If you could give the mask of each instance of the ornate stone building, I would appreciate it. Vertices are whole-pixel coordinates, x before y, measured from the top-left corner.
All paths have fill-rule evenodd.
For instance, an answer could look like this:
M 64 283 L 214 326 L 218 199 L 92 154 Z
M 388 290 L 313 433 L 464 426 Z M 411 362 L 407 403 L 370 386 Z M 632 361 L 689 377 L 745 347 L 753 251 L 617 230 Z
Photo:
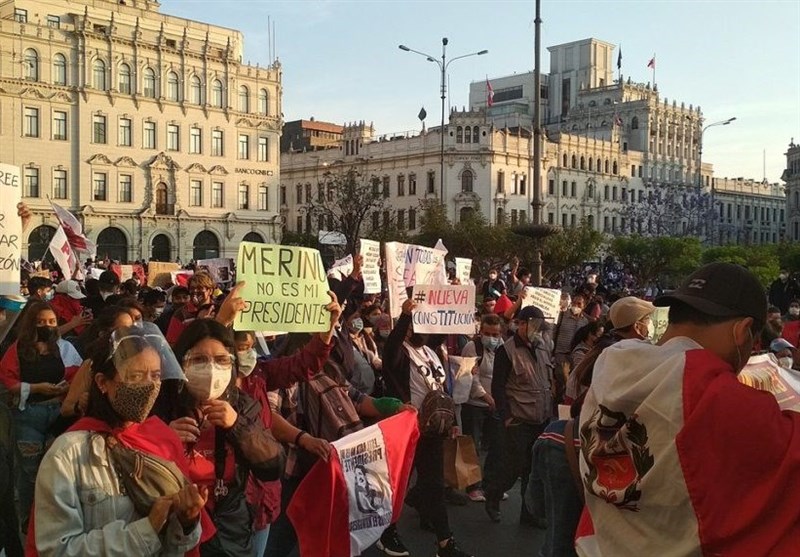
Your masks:
M 56 225 L 48 198 L 74 212 L 98 247 L 98 256 L 124 260 L 147 259 L 172 260 L 235 255 L 240 240 L 279 242 L 281 226 L 278 209 L 279 147 L 281 124 L 281 68 L 278 62 L 263 68 L 242 63 L 243 37 L 238 31 L 162 14 L 156 0 L 10 0 L 0 4 L 0 161 L 22 167 L 25 202 L 34 210 L 35 220 L 22 252 L 32 260 L 43 256 Z
M 787 161 L 787 165 L 782 177 L 783 180 L 786 184 L 786 202 L 788 214 L 787 227 L 787 239 L 795 241 L 800 241 L 800 145 L 794 143 L 793 138 L 789 145 L 786 155 Z

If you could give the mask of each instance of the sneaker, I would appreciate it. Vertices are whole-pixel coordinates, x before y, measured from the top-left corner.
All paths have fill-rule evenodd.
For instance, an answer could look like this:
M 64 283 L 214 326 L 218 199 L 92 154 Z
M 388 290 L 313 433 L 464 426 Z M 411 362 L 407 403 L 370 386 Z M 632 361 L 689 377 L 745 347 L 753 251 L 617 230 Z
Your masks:
M 458 547 L 453 537 L 451 537 L 448 541 L 446 545 L 443 547 L 437 545 L 437 557 L 473 557 L 473 556 L 465 552 Z
M 445 499 L 446 503 L 453 505 L 460 506 L 464 506 L 469 503 L 469 499 L 466 494 L 459 492 L 454 489 L 450 488 L 446 488 L 445 493 Z
M 376 543 L 376 547 L 385 554 L 394 557 L 408 557 L 410 554 L 400 538 L 396 528 L 390 528 L 385 531 L 378 542 Z
M 471 501 L 476 502 L 485 502 L 486 498 L 483 490 L 479 489 L 475 489 L 468 492 L 467 495 Z

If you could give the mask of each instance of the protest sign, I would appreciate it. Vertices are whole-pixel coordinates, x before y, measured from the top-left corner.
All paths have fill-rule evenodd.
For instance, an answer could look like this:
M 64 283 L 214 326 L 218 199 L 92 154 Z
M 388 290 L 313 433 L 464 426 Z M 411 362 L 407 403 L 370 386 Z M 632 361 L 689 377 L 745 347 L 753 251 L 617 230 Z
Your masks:
M 668 323 L 668 319 L 669 307 L 657 307 L 651 315 L 652 331 L 652 335 L 650 339 L 653 343 L 657 343 L 666 330 Z
M 21 199 L 21 190 L 22 184 L 20 168 L 16 166 L 0 163 L 0 295 L 20 295 L 20 265 L 22 233 L 21 219 L 17 214 L 17 205 Z
M 231 258 L 215 258 L 211 259 L 201 259 L 196 262 L 196 272 L 207 272 L 217 284 L 225 284 L 230 283 L 233 279 L 233 262 Z
M 781 368 L 773 354 L 760 354 L 762 355 L 751 356 L 747 363 L 738 376 L 739 382 L 754 388 L 772 393 L 775 397 L 781 409 L 800 412 L 800 377 L 797 372 Z
M 461 285 L 466 285 L 471 283 L 471 275 L 472 259 L 455 257 L 455 275 Z
M 328 276 L 336 280 L 342 281 L 353 272 L 353 256 L 348 254 L 346 257 L 335 261 L 327 273 Z
M 180 270 L 181 266 L 177 263 L 169 262 L 159 262 L 151 261 L 148 265 L 148 276 L 147 285 L 152 287 L 153 286 L 168 287 L 172 282 L 171 272 Z
M 452 398 L 456 404 L 462 404 L 469 401 L 473 378 L 472 371 L 478 361 L 478 357 L 463 357 L 450 355 L 448 358 L 451 376 L 453 378 L 452 387 Z
M 561 291 L 557 289 L 551 289 L 529 286 L 524 288 L 522 302 L 520 308 L 532 305 L 540 309 L 544 315 L 546 320 L 552 323 L 557 320 L 560 309 Z
M 396 318 L 400 316 L 402 303 L 407 299 L 406 285 L 404 280 L 405 258 L 408 245 L 403 243 L 395 242 L 387 242 L 384 246 L 387 280 L 387 284 L 389 299 L 389 309 L 391 318 Z
M 411 315 L 415 333 L 432 334 L 461 334 L 472 335 L 476 334 L 475 307 L 475 285 L 460 286 L 442 285 L 423 285 L 419 284 L 414 286 L 412 298 L 418 305 Z
M 264 244 L 251 242 L 242 242 L 239 248 L 237 263 L 238 280 L 246 282 L 240 293 L 245 302 L 245 309 L 241 311 L 234 324 L 235 330 L 275 330 L 289 332 L 319 332 L 328 330 L 330 319 L 325 307 L 331 300 L 328 294 L 327 278 L 319 251 L 310 248 Z
M 381 292 L 380 259 L 380 243 L 376 241 L 361 238 L 360 243 L 359 254 L 363 257 L 362 268 L 362 274 L 365 294 L 375 294 Z
M 434 284 L 446 284 L 445 257 L 448 252 L 440 240 L 435 248 L 408 244 L 405 255 L 404 276 L 405 286 L 410 287 L 419 284 L 427 285 Z

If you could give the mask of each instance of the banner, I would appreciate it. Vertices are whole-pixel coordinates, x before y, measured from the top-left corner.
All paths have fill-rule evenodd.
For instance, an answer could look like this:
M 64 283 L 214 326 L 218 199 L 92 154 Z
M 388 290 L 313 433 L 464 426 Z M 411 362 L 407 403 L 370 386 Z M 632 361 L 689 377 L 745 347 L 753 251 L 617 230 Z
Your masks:
M 381 292 L 380 257 L 380 243 L 376 241 L 361 238 L 360 242 L 359 255 L 363 256 L 362 273 L 365 294 L 376 294 Z
M 465 403 L 469 400 L 473 379 L 472 371 L 478 361 L 478 357 L 464 357 L 449 355 L 448 358 L 452 380 L 452 398 L 456 404 L 461 404 Z
M 800 374 L 792 370 L 781 368 L 773 354 L 760 354 L 762 355 L 751 356 L 747 363 L 738 376 L 740 382 L 754 388 L 772 393 L 775 397 L 781 409 L 800 412 Z
M 352 273 L 354 264 L 352 255 L 349 254 L 345 257 L 335 261 L 327 273 L 327 276 L 337 280 L 341 281 Z
M 560 311 L 561 291 L 557 289 L 551 289 L 529 286 L 524 288 L 522 302 L 520 308 L 532 305 L 541 310 L 544 315 L 546 320 L 552 323 L 556 321 Z
M 232 282 L 233 278 L 233 262 L 231 258 L 215 258 L 211 259 L 201 259 L 196 262 L 196 272 L 207 272 L 217 284 L 226 284 Z
M 476 334 L 475 303 L 475 286 L 427 285 L 416 284 L 413 290 L 412 299 L 418 304 L 412 314 L 412 320 L 415 333 L 432 334 L 459 334 L 472 335 Z
M 17 205 L 21 200 L 22 179 L 19 167 L 0 163 L 0 295 L 20 295 L 20 266 L 22 235 L 21 219 L 17 214 Z
M 171 272 L 180 270 L 180 264 L 171 262 L 159 262 L 151 261 L 148 265 L 148 269 L 147 286 L 154 286 L 167 287 L 172 283 Z
M 471 275 L 472 259 L 455 257 L 455 274 L 461 285 L 466 285 L 471 284 Z
M 180 270 L 170 272 L 170 279 L 172 284 L 179 286 L 188 288 L 189 282 L 193 275 L 194 275 L 194 271 L 190 270 L 185 270 Z
M 246 283 L 240 293 L 245 302 L 245 308 L 238 316 L 234 324 L 234 330 L 302 332 L 319 332 L 328 330 L 330 322 L 329 314 L 324 308 L 331 300 L 328 294 L 327 278 L 319 251 L 303 247 L 274 245 L 242 241 L 239 248 L 237 263 L 238 280 Z
M 384 259 L 386 263 L 386 269 L 388 296 L 390 316 L 397 319 L 401 313 L 401 307 L 407 298 L 406 285 L 404 279 L 405 257 L 408 245 L 400 242 L 388 242 L 384 244 Z

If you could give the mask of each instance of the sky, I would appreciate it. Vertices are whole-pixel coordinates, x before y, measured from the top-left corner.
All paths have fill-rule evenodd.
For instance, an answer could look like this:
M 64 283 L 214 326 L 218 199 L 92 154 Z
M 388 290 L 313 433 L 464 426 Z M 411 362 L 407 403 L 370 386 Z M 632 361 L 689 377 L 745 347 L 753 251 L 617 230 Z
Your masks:
M 442 36 L 449 39 L 447 59 L 488 48 L 489 54 L 456 61 L 449 68 L 449 103 L 454 108 L 468 105 L 469 82 L 529 71 L 533 68 L 534 2 L 495 0 L 452 1 L 292 0 L 161 0 L 161 12 L 237 29 L 244 33 L 245 63 L 267 65 L 270 61 L 267 18 L 276 22 L 276 52 L 283 68 L 283 109 L 285 121 L 307 118 L 340 123 L 363 120 L 373 122 L 378 134 L 420 130 L 419 111 L 423 105 L 428 113 L 427 125 L 437 125 L 440 116 L 439 67 L 417 55 L 399 50 L 399 44 L 440 57 Z M 656 79 L 661 96 L 701 107 L 707 124 L 736 116 L 736 122 L 708 130 L 704 137 L 703 160 L 713 164 L 715 176 L 779 180 L 786 163 L 784 154 L 792 137 L 800 143 L 800 0 L 542 0 L 542 71 L 549 71 L 548 46 L 594 37 L 622 47 L 624 76 L 641 83 L 653 79 L 647 64 L 655 53 L 657 63 Z

